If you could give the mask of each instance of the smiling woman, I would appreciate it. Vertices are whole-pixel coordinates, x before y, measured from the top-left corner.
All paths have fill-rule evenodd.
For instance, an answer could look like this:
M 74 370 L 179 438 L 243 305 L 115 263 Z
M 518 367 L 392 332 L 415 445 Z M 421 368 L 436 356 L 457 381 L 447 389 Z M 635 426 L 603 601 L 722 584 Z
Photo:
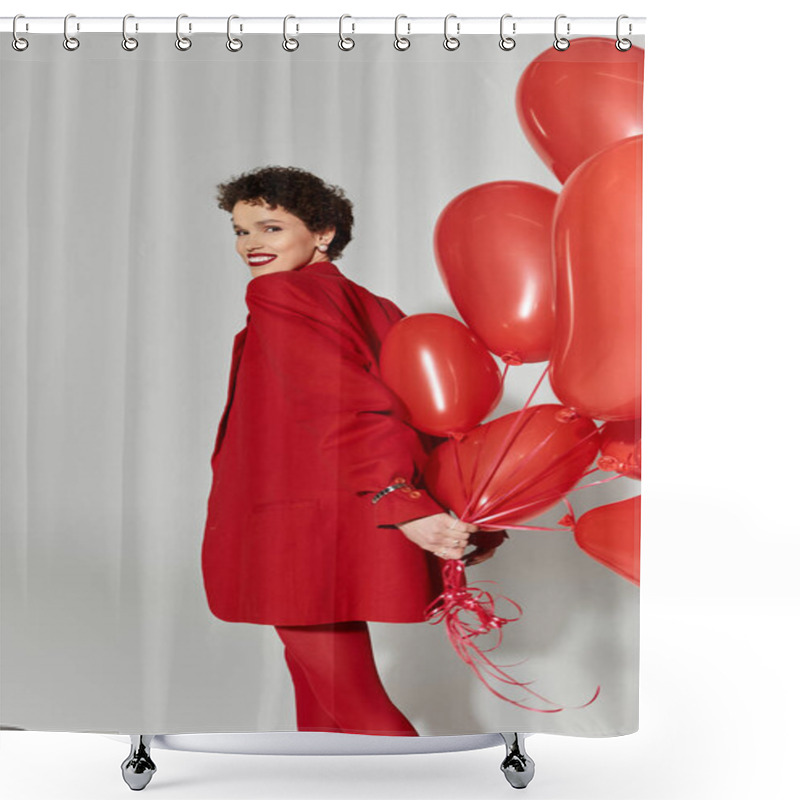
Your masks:
M 312 234 L 301 219 L 279 206 L 269 206 L 263 201 L 257 204 L 250 201 L 238 201 L 234 207 L 232 218 L 237 239 L 236 250 L 250 269 L 253 277 L 267 273 L 292 270 L 304 265 L 328 260 L 326 252 L 335 233 L 335 228 L 329 228 L 321 234 Z
M 568 527 L 589 512 L 640 492 L 630 475 L 590 480 L 576 492 L 574 512 L 528 520 L 496 551 L 480 516 L 451 517 L 452 496 L 436 493 L 428 455 L 447 427 L 418 433 L 404 397 L 435 391 L 449 409 L 476 390 L 471 360 L 496 377 L 498 360 L 460 309 L 442 241 L 462 255 L 470 300 L 498 330 L 553 307 L 540 280 L 553 282 L 552 213 L 522 196 L 467 207 L 446 230 L 437 224 L 452 201 L 485 185 L 521 186 L 547 199 L 566 191 L 520 130 L 514 88 L 538 55 L 553 88 L 544 117 L 591 137 L 603 129 L 604 109 L 620 92 L 614 69 L 636 63 L 615 46 L 613 18 L 591 20 L 593 32 L 606 37 L 599 57 L 579 58 L 586 39 L 573 21 L 571 46 L 556 53 L 552 20 L 374 19 L 340 24 L 356 49 L 342 49 L 335 20 L 228 18 L 227 30 L 244 44 L 234 53 L 223 18 L 40 19 L 0 20 L 12 45 L 12 25 L 29 48 L 0 47 L 0 89 L 10 113 L 0 117 L 2 347 L 0 351 L 2 659 L 0 725 L 40 731 L 138 731 L 137 754 L 151 737 L 213 735 L 257 738 L 261 752 L 305 752 L 304 747 L 422 751 L 474 736 L 510 730 L 605 738 L 635 731 L 638 723 L 639 589 Z M 551 427 L 524 448 L 460 430 L 445 464 L 460 486 L 497 487 L 496 474 L 511 478 L 490 501 L 517 515 L 520 487 L 510 483 L 533 465 L 559 474 L 563 449 L 545 463 Z M 496 433 L 540 384 L 537 402 L 554 403 L 546 362 L 507 363 L 497 418 L 473 421 Z M 412 348 L 405 339 L 391 385 L 391 334 L 407 321 L 402 312 L 443 321 Z M 570 226 L 598 232 L 619 204 L 595 194 L 591 214 L 571 213 Z M 529 679 L 565 710 L 530 709 Z M 563 99 L 581 87 L 585 69 L 594 77 L 585 103 Z M 612 258 L 625 233 L 585 252 Z M 626 442 L 611 437 L 606 460 L 624 462 Z M 468 580 L 439 604 L 443 576 Z M 609 278 L 596 291 L 617 308 L 621 303 Z M 498 31 L 519 36 L 516 48 L 498 47 Z M 140 37 L 138 49 L 128 51 L 123 32 Z M 614 533 L 607 516 L 592 531 Z M 598 684 L 598 701 L 578 710 Z
M 237 238 L 236 249 L 254 277 L 269 272 L 290 271 L 306 264 L 337 259 L 350 239 L 353 222 L 352 204 L 338 187 L 328 185 L 315 175 L 296 167 L 268 167 L 253 170 L 217 187 L 219 207 L 232 213 L 232 223 Z
M 486 560 L 505 536 L 450 517 L 422 486 L 422 466 L 434 441 L 407 424 L 404 406 L 379 378 L 379 352 L 387 332 L 404 314 L 391 300 L 377 296 L 345 277 L 331 261 L 350 240 L 352 206 L 339 190 L 298 168 L 267 167 L 220 186 L 220 207 L 232 210 L 237 252 L 253 275 L 247 286 L 248 325 L 235 338 L 227 404 L 212 457 L 213 477 L 202 556 L 206 592 L 211 613 L 223 621 L 274 625 L 282 643 L 295 690 L 298 729 L 385 735 L 417 735 L 414 727 L 389 699 L 375 668 L 367 622 L 424 622 L 426 608 L 442 591 L 439 559 L 461 559 L 469 543 L 477 546 L 465 559 Z

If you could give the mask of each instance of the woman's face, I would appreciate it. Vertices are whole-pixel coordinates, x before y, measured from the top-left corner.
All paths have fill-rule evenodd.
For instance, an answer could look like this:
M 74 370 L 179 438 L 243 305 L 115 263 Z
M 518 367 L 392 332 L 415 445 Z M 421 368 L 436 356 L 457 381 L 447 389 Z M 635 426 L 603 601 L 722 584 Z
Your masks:
M 320 233 L 311 233 L 302 220 L 279 206 L 268 206 L 262 199 L 258 204 L 242 201 L 237 202 L 232 211 L 232 219 L 236 240 L 236 250 L 250 270 L 252 277 L 274 272 L 289 271 L 309 263 L 328 260 L 327 254 L 317 249 L 319 244 L 329 244 L 335 233 L 335 227 Z

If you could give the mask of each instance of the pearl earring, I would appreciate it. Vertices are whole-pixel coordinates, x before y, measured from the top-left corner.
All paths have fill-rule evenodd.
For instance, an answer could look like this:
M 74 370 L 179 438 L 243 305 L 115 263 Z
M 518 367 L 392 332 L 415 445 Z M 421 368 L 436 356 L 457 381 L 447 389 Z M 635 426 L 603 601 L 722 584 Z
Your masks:
M 328 247 L 328 245 L 326 244 L 320 244 L 319 246 L 318 244 L 318 249 L 323 252 L 327 251 Z

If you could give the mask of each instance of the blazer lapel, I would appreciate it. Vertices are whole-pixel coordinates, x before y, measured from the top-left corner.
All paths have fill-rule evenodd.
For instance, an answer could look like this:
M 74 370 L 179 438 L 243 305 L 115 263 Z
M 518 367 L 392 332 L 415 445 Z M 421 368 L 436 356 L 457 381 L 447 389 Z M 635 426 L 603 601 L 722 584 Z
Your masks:
M 211 458 L 212 462 L 219 451 L 224 435 L 235 388 L 236 377 L 238 370 L 247 333 L 247 326 L 234 337 L 231 367 L 229 378 L 227 398 L 225 408 L 219 424 L 213 452 Z

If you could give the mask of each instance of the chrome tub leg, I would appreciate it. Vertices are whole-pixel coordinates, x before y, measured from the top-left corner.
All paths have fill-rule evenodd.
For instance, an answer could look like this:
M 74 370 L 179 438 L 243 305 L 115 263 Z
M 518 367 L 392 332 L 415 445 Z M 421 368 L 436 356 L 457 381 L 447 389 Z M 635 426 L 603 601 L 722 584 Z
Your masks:
M 534 762 L 526 752 L 524 745 L 524 735 L 517 733 L 501 733 L 506 745 L 506 756 L 500 767 L 510 785 L 514 788 L 521 789 L 526 787 L 534 777 L 535 767 Z
M 157 768 L 150 755 L 150 744 L 154 736 L 150 735 L 130 734 L 131 744 L 131 750 L 129 755 L 121 765 L 122 774 L 123 778 L 130 788 L 136 791 L 144 789 L 150 781 Z

